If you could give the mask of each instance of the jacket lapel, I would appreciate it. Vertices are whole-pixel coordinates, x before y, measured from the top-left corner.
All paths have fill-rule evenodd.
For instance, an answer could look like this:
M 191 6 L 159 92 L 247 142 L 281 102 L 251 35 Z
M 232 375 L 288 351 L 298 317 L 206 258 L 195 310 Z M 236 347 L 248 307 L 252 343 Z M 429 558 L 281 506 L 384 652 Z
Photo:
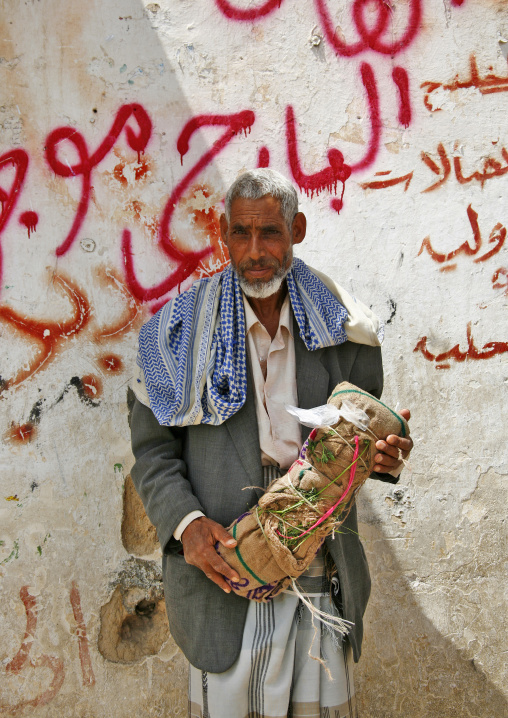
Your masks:
M 248 358 L 247 361 L 247 388 L 245 405 L 224 423 L 227 428 L 238 453 L 245 471 L 249 477 L 250 485 L 258 486 L 262 475 L 260 446 L 253 386 L 253 379 Z

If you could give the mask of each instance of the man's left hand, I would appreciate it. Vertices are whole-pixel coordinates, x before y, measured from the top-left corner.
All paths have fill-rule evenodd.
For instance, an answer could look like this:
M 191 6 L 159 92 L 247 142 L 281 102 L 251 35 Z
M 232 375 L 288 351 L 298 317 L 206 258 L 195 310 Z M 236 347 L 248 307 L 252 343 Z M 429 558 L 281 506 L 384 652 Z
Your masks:
M 402 462 L 402 459 L 406 460 L 413 446 L 413 442 L 410 437 L 404 438 L 391 434 L 386 439 L 377 441 L 375 445 L 378 452 L 375 456 L 376 465 L 373 467 L 373 471 L 379 473 L 388 473 L 399 467 Z M 411 415 L 409 410 L 406 409 L 399 412 L 402 417 L 409 421 Z

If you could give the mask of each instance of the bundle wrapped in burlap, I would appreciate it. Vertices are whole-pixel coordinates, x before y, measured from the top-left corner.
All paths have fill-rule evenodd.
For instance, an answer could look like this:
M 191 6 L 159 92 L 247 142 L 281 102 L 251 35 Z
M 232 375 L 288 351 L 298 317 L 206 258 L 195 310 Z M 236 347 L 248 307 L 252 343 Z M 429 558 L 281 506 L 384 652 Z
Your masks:
M 227 563 L 236 570 L 240 577 L 239 582 L 230 582 L 231 587 L 237 594 L 253 600 L 264 601 L 272 599 L 307 569 L 326 537 L 339 527 L 347 517 L 357 491 L 371 473 L 377 451 L 375 442 L 392 434 L 408 437 L 409 429 L 406 420 L 374 397 L 344 381 L 335 388 L 327 403 L 354 419 L 350 421 L 342 416 L 332 425 L 313 429 L 298 458 L 285 475 L 271 483 L 257 505 L 236 520 L 228 529 L 237 542 L 236 548 L 229 549 L 221 545 L 217 547 L 218 552 Z

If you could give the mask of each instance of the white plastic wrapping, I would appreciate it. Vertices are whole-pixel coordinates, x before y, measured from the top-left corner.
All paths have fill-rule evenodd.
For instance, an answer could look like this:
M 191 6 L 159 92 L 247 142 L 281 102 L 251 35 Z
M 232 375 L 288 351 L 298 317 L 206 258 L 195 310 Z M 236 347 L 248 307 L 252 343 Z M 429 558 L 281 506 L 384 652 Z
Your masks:
M 368 427 L 370 422 L 369 416 L 362 410 L 346 400 L 343 400 L 340 410 L 331 404 L 327 404 L 306 410 L 290 405 L 285 405 L 286 411 L 297 418 L 302 425 L 312 428 L 323 428 L 334 425 L 342 418 L 352 423 L 358 428 L 365 431 Z

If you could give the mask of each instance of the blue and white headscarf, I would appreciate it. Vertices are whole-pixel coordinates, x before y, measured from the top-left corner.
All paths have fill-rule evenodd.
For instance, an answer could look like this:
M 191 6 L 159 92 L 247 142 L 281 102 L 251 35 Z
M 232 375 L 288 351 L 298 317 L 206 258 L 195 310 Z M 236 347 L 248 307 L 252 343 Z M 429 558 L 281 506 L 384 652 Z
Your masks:
M 196 282 L 186 291 L 162 307 L 142 328 L 139 335 L 138 374 L 133 383 L 134 392 L 140 401 L 150 407 L 160 424 L 168 426 L 184 426 L 202 424 L 220 425 L 239 410 L 245 402 L 247 386 L 247 359 L 245 339 L 245 320 L 242 294 L 238 279 L 229 265 L 224 271 Z M 343 343 L 348 339 L 347 327 L 349 312 L 330 289 L 300 260 L 295 258 L 286 279 L 291 303 L 302 340 L 310 351 Z M 369 338 L 359 340 L 364 343 L 379 344 L 375 329 L 368 329 Z M 342 290 L 347 302 L 352 302 L 351 298 Z M 367 312 L 368 308 L 357 305 Z

